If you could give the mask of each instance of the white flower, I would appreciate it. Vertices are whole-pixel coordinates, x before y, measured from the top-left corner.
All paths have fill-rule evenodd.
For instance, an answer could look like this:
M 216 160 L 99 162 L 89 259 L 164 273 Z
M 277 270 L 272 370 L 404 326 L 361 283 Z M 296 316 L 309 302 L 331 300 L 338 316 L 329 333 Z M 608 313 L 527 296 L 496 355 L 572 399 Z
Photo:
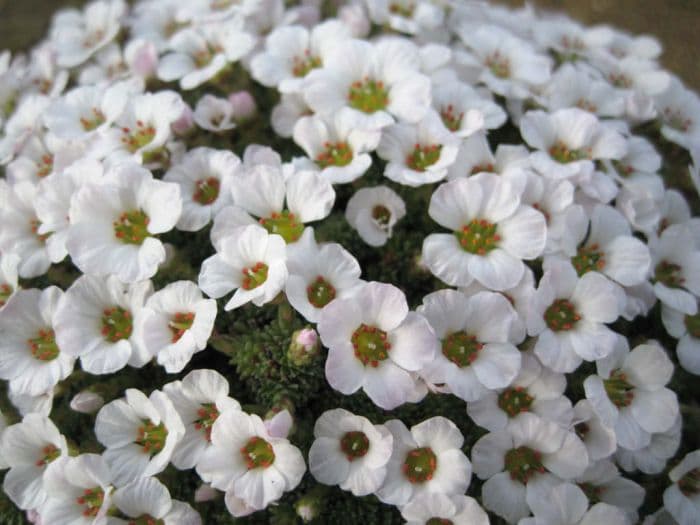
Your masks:
M 591 361 L 606 357 L 612 352 L 618 339 L 618 335 L 604 324 L 614 322 L 619 316 L 619 302 L 616 285 L 599 273 L 592 271 L 585 273 L 580 279 L 569 263 L 552 260 L 548 266 L 531 301 L 531 307 L 527 317 L 528 333 L 532 337 L 537 336 L 534 352 L 544 365 L 557 372 L 572 372 L 581 364 L 582 360 Z
M 676 351 L 679 362 L 682 367 L 689 372 L 696 375 L 700 375 L 700 314 L 691 315 L 685 314 L 668 306 L 663 303 L 661 312 L 663 323 L 666 330 L 670 335 L 678 339 Z
M 170 283 L 150 296 L 135 323 L 135 335 L 143 344 L 147 354 L 156 356 L 157 362 L 164 367 L 168 373 L 179 373 L 189 362 L 193 354 L 204 349 L 213 329 L 216 312 L 216 302 L 212 299 L 204 299 L 200 290 L 195 283 L 188 281 L 178 281 Z
M 112 498 L 112 502 L 122 517 L 111 517 L 109 523 L 115 525 L 120 525 L 161 523 L 165 525 L 202 525 L 201 517 L 190 505 L 176 500 L 172 500 L 167 487 L 154 477 L 144 477 L 114 491 Z
M 60 457 L 48 466 L 44 475 L 44 487 L 48 497 L 39 509 L 42 522 L 54 525 L 91 525 L 105 522 L 108 510 L 111 504 L 111 474 L 105 460 L 98 454 L 84 454 L 76 457 Z
M 590 402 L 586 399 L 582 399 L 576 403 L 573 409 L 573 419 L 571 423 L 571 429 L 575 431 L 586 447 L 591 460 L 595 461 L 610 457 L 615 452 L 617 445 L 614 429 L 604 424 L 594 410 Z
M 497 104 L 483 95 L 467 84 L 459 82 L 447 82 L 434 85 L 432 93 L 432 105 L 440 115 L 445 126 L 458 137 L 466 138 L 483 129 L 496 129 L 503 125 L 507 118 L 505 111 Z
M 230 151 L 201 147 L 189 150 L 180 162 L 173 166 L 162 179 L 168 182 L 175 182 L 180 185 L 183 200 L 182 213 L 175 227 L 184 231 L 198 231 L 207 225 L 219 210 L 232 202 L 230 190 L 232 178 L 237 174 L 240 163 L 240 159 Z
M 399 123 L 388 126 L 382 130 L 382 136 L 377 148 L 377 155 L 388 162 L 384 172 L 386 177 L 396 182 L 413 187 L 435 182 L 444 178 L 450 165 L 454 162 L 458 152 L 459 140 L 446 128 L 438 114 L 431 109 L 424 118 L 414 124 Z
M 591 375 L 584 382 L 586 397 L 604 425 L 614 428 L 618 444 L 626 449 L 637 450 L 649 445 L 652 433 L 666 432 L 671 429 L 679 413 L 678 401 L 675 392 L 663 386 L 670 381 L 674 368 L 664 349 L 656 344 L 642 344 L 629 351 L 627 345 L 619 345 L 615 352 L 608 358 L 597 362 L 598 375 Z
M 310 171 L 299 171 L 289 174 L 285 167 L 261 163 L 250 167 L 245 163 L 243 173 L 232 181 L 232 191 L 234 206 L 225 208 L 216 216 L 211 234 L 212 242 L 216 246 L 222 237 L 229 235 L 237 227 L 259 222 L 270 234 L 279 234 L 288 243 L 293 243 L 302 235 L 305 223 L 323 219 L 330 214 L 335 200 L 335 192 L 330 182 L 318 172 Z
M 481 292 L 469 297 L 460 292 L 452 290 L 441 290 L 425 296 L 422 305 L 416 310 L 429 321 L 442 345 L 442 351 L 436 354 L 436 358 L 421 370 L 420 375 L 431 384 L 445 384 L 451 393 L 466 401 L 475 401 L 482 397 L 487 391 L 508 386 L 520 371 L 521 354 L 509 339 L 511 324 L 517 315 L 506 298 L 499 294 L 491 292 Z
M 574 480 L 583 491 L 591 503 L 602 502 L 618 507 L 625 511 L 631 522 L 636 523 L 638 519 L 637 511 L 644 501 L 645 491 L 642 487 L 633 481 L 622 476 L 613 462 L 609 460 L 603 460 L 591 464 L 584 474 Z
M 407 525 L 428 525 L 434 523 L 481 525 L 488 525 L 490 522 L 486 512 L 482 509 L 474 498 L 468 496 L 458 495 L 449 496 L 441 493 L 432 493 L 416 498 L 401 509 L 401 514 Z
M 578 108 L 566 108 L 550 113 L 542 111 L 529 111 L 521 118 L 520 131 L 527 144 L 536 149 L 532 156 L 532 166 L 545 176 L 554 178 L 573 177 L 590 177 L 594 169 L 593 161 L 605 159 L 620 159 L 627 153 L 627 146 L 625 138 L 612 128 L 600 122 L 593 114 Z
M 47 495 L 43 485 L 43 475 L 48 464 L 60 457 L 68 455 L 68 449 L 65 437 L 61 434 L 49 418 L 36 413 L 32 413 L 25 416 L 22 422 L 6 427 L 0 437 L 0 455 L 9 464 L 10 470 L 4 475 L 3 490 L 13 503 L 23 510 L 36 508 L 46 500 Z
M 3 253 L 0 256 L 0 310 L 6 305 L 8 301 L 18 289 L 18 271 L 17 269 L 20 262 L 20 257 L 14 253 L 10 252 L 11 253 Z
M 139 368 L 151 359 L 152 355 L 147 353 L 133 332 L 135 319 L 139 316 L 147 295 L 152 292 L 152 285 L 149 280 L 128 286 L 120 283 L 116 277 L 101 278 L 84 274 L 74 282 L 61 299 L 54 315 L 54 329 L 56 333 L 56 341 L 60 349 L 68 355 L 80 358 L 82 369 L 93 374 L 102 374 L 111 373 L 121 369 L 128 363 Z
M 339 42 L 350 37 L 350 31 L 348 26 L 337 20 L 330 20 L 315 26 L 311 31 L 301 26 L 295 25 L 278 27 L 268 35 L 265 41 L 265 51 L 255 56 L 251 62 L 251 73 L 254 79 L 267 87 L 276 87 L 283 93 L 302 92 L 304 77 L 315 68 L 323 67 L 328 60 L 331 48 Z
M 572 107 L 576 107 L 590 112 L 600 117 L 619 117 L 623 115 L 625 110 L 625 100 L 621 93 L 606 81 L 598 79 L 585 69 L 565 62 L 554 74 L 544 93 L 547 108 L 551 111 Z
M 354 496 L 364 496 L 375 492 L 384 482 L 387 472 L 387 465 L 392 453 L 393 436 L 384 425 L 374 425 L 364 417 L 352 414 L 346 410 L 339 408 L 326 411 L 317 419 L 314 428 L 314 440 L 309 451 L 309 469 L 314 478 L 321 483 L 329 485 L 340 485 L 341 489 L 350 491 Z
M 319 246 L 315 241 L 313 228 L 307 227 L 298 242 L 287 246 L 287 266 L 289 273 L 285 288 L 286 295 L 291 305 L 311 323 L 317 322 L 322 308 L 336 298 L 348 297 L 354 293 L 354 288 L 360 284 L 360 266 L 354 257 L 338 243 L 327 243 Z
M 585 447 L 578 437 L 555 423 L 541 419 L 533 414 L 521 414 L 504 430 L 493 432 L 479 439 L 472 448 L 472 459 L 475 473 L 482 479 L 486 480 L 482 488 L 482 501 L 485 508 L 513 523 L 529 515 L 531 503 L 541 492 L 537 489 L 546 490 L 559 483 L 559 479 L 571 479 L 583 474 L 588 465 L 588 458 Z
M 373 23 L 380 25 L 386 25 L 397 31 L 419 36 L 424 32 L 435 32 L 443 22 L 444 16 L 444 7 L 439 4 L 425 1 L 413 2 L 406 0 L 366 0 L 370 18 Z
M 375 247 L 383 246 L 391 238 L 393 228 L 397 222 L 406 215 L 405 201 L 388 186 L 364 187 L 356 191 L 348 201 L 345 213 L 346 220 L 357 232 L 364 242 Z
M 521 371 L 508 387 L 497 392 L 489 392 L 477 401 L 467 403 L 467 413 L 476 424 L 490 431 L 503 430 L 522 413 L 531 412 L 545 420 L 556 422 L 563 427 L 570 426 L 573 416 L 572 404 L 564 394 L 567 384 L 564 374 L 556 373 L 542 366 L 531 353 L 523 353 Z
M 697 495 L 700 491 L 700 451 L 696 450 L 686 455 L 668 474 L 673 484 L 664 491 L 663 499 L 664 504 L 669 513 L 678 521 L 679 525 L 691 525 L 700 519 L 700 505 L 697 500 Z
M 103 406 L 97 414 L 95 422 L 95 436 L 107 448 L 102 454 L 112 473 L 115 486 L 122 486 L 136 479 L 154 475 L 163 471 L 169 462 L 176 447 L 183 437 L 185 430 L 181 419 L 172 402 L 164 392 L 155 389 L 148 398 L 139 390 L 131 388 L 125 391 L 125 397 L 113 401 Z
M 180 415 L 185 426 L 185 434 L 173 453 L 172 462 L 177 468 L 182 470 L 195 467 L 204 453 L 211 445 L 211 434 L 213 425 L 221 413 L 231 410 L 240 410 L 240 404 L 234 399 L 229 396 L 229 384 L 221 374 L 213 370 L 202 369 L 192 371 L 181 380 L 166 384 L 163 389 L 173 403 L 175 409 Z
M 244 56 L 253 48 L 255 41 L 252 35 L 244 31 L 242 18 L 235 17 L 223 23 L 202 25 L 195 28 L 186 28 L 176 33 L 168 42 L 168 46 L 172 52 L 164 55 L 159 62 L 157 72 L 158 78 L 165 81 L 179 80 L 182 90 L 191 90 L 208 81 L 226 67 L 228 63 L 237 61 Z
M 165 259 L 165 250 L 162 243 L 153 236 L 173 229 L 180 216 L 182 204 L 179 185 L 154 179 L 149 171 L 133 163 L 125 163 L 108 170 L 101 184 L 85 184 L 76 193 L 72 200 L 69 214 L 71 225 L 67 233 L 66 247 L 75 265 L 83 272 L 100 275 L 115 274 L 124 282 L 137 282 L 152 277 Z
M 468 458 L 461 450 L 464 439 L 459 430 L 453 422 L 441 416 L 436 416 L 415 425 L 409 431 L 401 421 L 394 419 L 387 421 L 385 425 L 394 437 L 393 450 L 387 467 L 388 471 L 385 482 L 375 494 L 382 502 L 399 506 L 408 504 L 417 498 L 436 493 L 452 496 L 464 494 L 471 481 L 472 467 Z
M 301 147 L 320 170 L 323 177 L 333 184 L 352 182 L 364 174 L 371 165 L 372 161 L 369 152 L 374 150 L 379 142 L 381 134 L 378 130 L 362 129 L 363 120 L 353 111 L 348 108 L 342 108 L 328 120 L 318 116 L 303 117 L 296 121 L 293 131 L 294 141 Z
M 419 73 L 420 59 L 417 47 L 408 41 L 396 38 L 387 38 L 374 44 L 364 41 L 351 39 L 338 42 L 330 51 L 323 67 L 312 71 L 307 75 L 303 92 L 307 103 L 316 112 L 326 115 L 332 114 L 344 107 L 349 107 L 364 117 L 367 128 L 381 128 L 394 123 L 394 117 L 407 122 L 417 122 L 426 114 L 430 105 L 430 79 Z
M 409 400 L 416 387 L 416 380 L 411 373 L 419 370 L 433 359 L 438 346 L 434 332 L 424 317 L 414 312 L 409 312 L 405 296 L 401 290 L 389 284 L 370 282 L 358 288 L 353 296 L 334 300 L 322 309 L 317 327 L 323 343 L 329 349 L 325 367 L 326 377 L 332 388 L 348 395 L 362 388 L 374 403 L 388 411 Z
M 59 288 L 52 286 L 43 290 L 33 289 L 18 291 L 0 312 L 0 332 L 3 336 L 0 340 L 0 378 L 8 380 L 10 389 L 17 393 L 35 396 L 48 392 L 60 381 L 68 377 L 73 370 L 75 356 L 62 352 L 56 341 L 54 330 L 54 312 L 63 293 Z
M 204 481 L 208 482 L 215 488 L 226 491 L 226 506 L 234 516 L 244 515 L 252 510 L 260 510 L 281 497 L 284 492 L 294 489 L 299 483 L 306 469 L 303 458 L 299 450 L 283 438 L 277 438 L 270 436 L 262 420 L 256 415 L 249 415 L 241 411 L 231 410 L 221 414 L 214 424 L 211 434 L 211 446 L 206 450 L 197 466 L 197 472 Z
M 202 129 L 216 133 L 222 133 L 236 128 L 236 118 L 234 106 L 228 99 L 206 94 L 199 99 L 195 108 L 193 115 L 195 123 Z
M 700 251 L 690 226 L 686 224 L 674 224 L 664 229 L 659 240 L 650 245 L 654 270 L 654 292 L 663 305 L 676 309 L 688 315 L 695 315 L 698 311 L 697 299 L 700 295 Z
M 681 443 L 681 436 L 682 418 L 679 414 L 671 428 L 664 432 L 652 434 L 649 445 L 636 450 L 630 450 L 619 446 L 615 454 L 614 459 L 621 468 L 628 472 L 634 472 L 638 470 L 646 474 L 652 475 L 661 473 L 666 467 L 669 460 L 676 455 Z
M 429 208 L 430 217 L 453 233 L 430 234 L 423 242 L 423 259 L 433 274 L 448 284 L 455 286 L 467 286 L 475 279 L 486 287 L 498 291 L 513 287 L 520 281 L 525 270 L 523 259 L 534 259 L 542 253 L 546 240 L 546 222 L 543 214 L 528 206 L 520 205 L 520 195 L 510 182 L 490 173 L 481 173 L 472 177 L 455 179 L 441 185 L 432 195 Z
M 280 102 L 274 106 L 270 115 L 271 125 L 273 129 L 280 137 L 289 138 L 293 136 L 294 127 L 297 121 L 304 116 L 308 116 L 313 114 L 302 95 L 298 93 L 283 93 Z
M 234 229 L 231 234 L 220 239 L 216 247 L 218 252 L 205 260 L 202 264 L 198 282 L 201 289 L 210 297 L 219 298 L 234 290 L 235 294 L 225 305 L 225 311 L 237 308 L 250 301 L 258 307 L 272 300 L 283 289 L 288 273 L 286 265 L 286 246 L 283 238 L 276 234 L 270 234 L 263 228 L 254 224 Z

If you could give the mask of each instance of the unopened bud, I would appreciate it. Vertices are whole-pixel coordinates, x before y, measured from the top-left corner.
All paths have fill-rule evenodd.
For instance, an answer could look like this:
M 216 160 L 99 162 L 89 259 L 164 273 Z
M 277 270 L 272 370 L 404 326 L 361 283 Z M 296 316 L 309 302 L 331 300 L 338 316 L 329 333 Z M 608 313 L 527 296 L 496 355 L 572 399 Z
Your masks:
M 94 392 L 85 390 L 75 395 L 70 402 L 70 408 L 74 411 L 87 414 L 91 414 L 96 412 L 103 406 L 105 401 L 102 396 Z
M 194 118 L 192 109 L 189 105 L 185 104 L 183 111 L 181 115 L 176 121 L 171 124 L 171 127 L 174 133 L 179 136 L 184 136 L 194 129 Z
M 253 96 L 247 91 L 241 91 L 232 93 L 227 97 L 233 108 L 233 113 L 235 120 L 239 122 L 246 121 L 256 113 L 257 107 Z
M 209 484 L 203 483 L 195 490 L 194 497 L 194 502 L 202 502 L 209 501 L 213 500 L 218 497 L 220 493 L 216 489 L 212 488 Z

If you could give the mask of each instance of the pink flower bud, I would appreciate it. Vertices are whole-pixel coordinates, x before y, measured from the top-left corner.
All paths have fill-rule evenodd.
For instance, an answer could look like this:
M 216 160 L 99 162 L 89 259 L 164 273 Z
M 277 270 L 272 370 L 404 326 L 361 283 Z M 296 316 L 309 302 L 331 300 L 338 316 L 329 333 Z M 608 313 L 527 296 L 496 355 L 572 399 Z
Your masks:
M 189 105 L 185 104 L 184 109 L 180 117 L 171 125 L 173 132 L 179 136 L 183 136 L 189 133 L 194 127 L 194 122 L 193 111 Z
M 209 501 L 213 500 L 219 496 L 219 492 L 208 484 L 204 483 L 195 490 L 194 497 L 194 502 L 202 502 Z
M 95 392 L 85 390 L 75 395 L 70 402 L 70 408 L 77 412 L 88 414 L 94 413 L 104 405 L 104 398 Z
M 338 12 L 338 18 L 349 27 L 351 32 L 354 37 L 359 38 L 366 37 L 369 33 L 371 24 L 361 4 L 352 4 L 341 7 Z
M 254 115 L 257 111 L 257 107 L 253 96 L 247 91 L 241 91 L 232 93 L 227 97 L 233 108 L 233 113 L 235 117 L 235 120 L 240 121 L 246 120 Z
M 125 50 L 125 58 L 132 71 L 137 75 L 143 78 L 149 78 L 155 76 L 158 63 L 158 52 L 154 44 L 148 40 L 136 39 L 128 43 Z

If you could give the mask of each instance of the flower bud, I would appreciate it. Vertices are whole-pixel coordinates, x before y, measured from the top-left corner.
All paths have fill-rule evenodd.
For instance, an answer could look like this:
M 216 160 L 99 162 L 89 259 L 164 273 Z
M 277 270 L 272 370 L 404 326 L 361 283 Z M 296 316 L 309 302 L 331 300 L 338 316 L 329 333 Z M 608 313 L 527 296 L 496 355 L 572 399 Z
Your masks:
M 203 483 L 195 490 L 194 497 L 194 502 L 202 502 L 209 501 L 213 500 L 218 497 L 219 493 L 216 489 L 212 488 L 209 484 Z
M 287 354 L 289 359 L 297 366 L 303 366 L 311 362 L 318 353 L 320 346 L 317 332 L 311 328 L 304 328 L 293 333 L 292 338 Z
M 240 122 L 247 120 L 255 114 L 257 110 L 257 106 L 253 97 L 248 91 L 241 91 L 232 93 L 227 97 L 233 108 L 233 113 L 235 117 L 235 120 Z
M 105 401 L 102 396 L 94 392 L 85 390 L 75 395 L 70 402 L 70 408 L 74 411 L 87 414 L 91 414 L 96 412 L 103 406 Z
M 194 127 L 194 122 L 193 111 L 189 105 L 185 104 L 184 109 L 180 117 L 176 121 L 172 123 L 171 127 L 174 133 L 179 136 L 184 136 L 188 134 Z

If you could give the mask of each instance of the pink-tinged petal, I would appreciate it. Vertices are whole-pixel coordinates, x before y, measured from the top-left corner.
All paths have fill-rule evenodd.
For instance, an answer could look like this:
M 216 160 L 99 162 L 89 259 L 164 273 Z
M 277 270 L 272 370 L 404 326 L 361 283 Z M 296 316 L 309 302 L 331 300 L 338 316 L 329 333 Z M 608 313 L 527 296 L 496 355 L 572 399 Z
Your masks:
M 505 472 L 501 472 L 487 480 L 482 487 L 482 502 L 485 508 L 504 518 L 510 523 L 514 523 L 530 514 L 530 510 L 526 501 L 526 490 L 524 485 L 511 479 L 509 474 Z
M 485 345 L 479 353 L 478 357 L 472 366 L 480 382 L 487 388 L 491 390 L 508 386 L 519 373 L 521 364 L 521 354 L 515 346 L 509 343 L 490 343 Z
M 233 489 L 234 493 L 255 509 L 263 509 L 270 503 L 276 500 L 283 494 L 286 484 L 285 479 L 279 471 L 273 468 L 265 469 L 251 469 L 233 483 Z
M 501 248 L 495 248 L 484 256 L 476 255 L 470 258 L 468 264 L 469 273 L 484 286 L 495 291 L 502 291 L 516 286 L 522 277 L 525 267 L 523 262 L 519 259 L 514 257 Z
M 391 345 L 388 356 L 397 364 L 408 371 L 417 371 L 433 360 L 438 348 L 438 341 L 428 321 L 421 315 L 410 311 L 401 325 L 390 333 L 388 339 Z
M 387 360 L 382 363 L 378 368 L 367 367 L 364 372 L 363 389 L 371 400 L 380 407 L 386 410 L 391 410 L 404 403 L 405 403 L 415 388 L 415 381 L 409 373 Z
M 362 386 L 365 379 L 365 368 L 359 360 L 354 355 L 351 343 L 347 340 L 344 344 L 330 348 L 328 354 L 325 366 L 325 371 L 326 377 L 331 387 L 346 395 L 349 395 L 355 392 Z
M 404 293 L 398 288 L 390 284 L 375 282 L 369 282 L 360 289 L 356 295 L 356 299 L 360 306 L 365 324 L 369 325 L 373 325 L 386 332 L 394 330 L 405 320 L 408 313 L 408 305 Z
M 544 215 L 530 206 L 522 206 L 513 216 L 499 223 L 497 230 L 502 239 L 500 246 L 514 256 L 526 260 L 531 260 L 541 255 L 544 249 L 547 237 L 547 227 Z
M 454 231 L 460 230 L 463 226 L 478 216 L 482 203 L 483 192 L 481 186 L 467 178 L 460 178 L 441 185 L 433 194 L 430 201 L 429 210 L 430 217 L 442 226 Z
M 453 286 L 469 286 L 474 279 L 469 269 L 469 261 L 475 256 L 464 251 L 454 234 L 431 234 L 423 240 L 422 257 L 423 261 L 433 274 L 446 283 Z
M 445 451 L 453 449 L 461 449 L 464 441 L 464 438 L 459 430 L 453 422 L 446 418 L 441 416 L 435 416 L 411 427 L 411 433 L 419 447 L 430 447 L 434 453 L 438 455 Z
M 315 440 L 310 448 L 308 458 L 310 471 L 314 478 L 321 483 L 328 485 L 336 485 L 346 480 L 350 469 L 350 463 L 342 454 L 340 450 L 339 440 L 335 438 L 330 438 L 322 437 Z

